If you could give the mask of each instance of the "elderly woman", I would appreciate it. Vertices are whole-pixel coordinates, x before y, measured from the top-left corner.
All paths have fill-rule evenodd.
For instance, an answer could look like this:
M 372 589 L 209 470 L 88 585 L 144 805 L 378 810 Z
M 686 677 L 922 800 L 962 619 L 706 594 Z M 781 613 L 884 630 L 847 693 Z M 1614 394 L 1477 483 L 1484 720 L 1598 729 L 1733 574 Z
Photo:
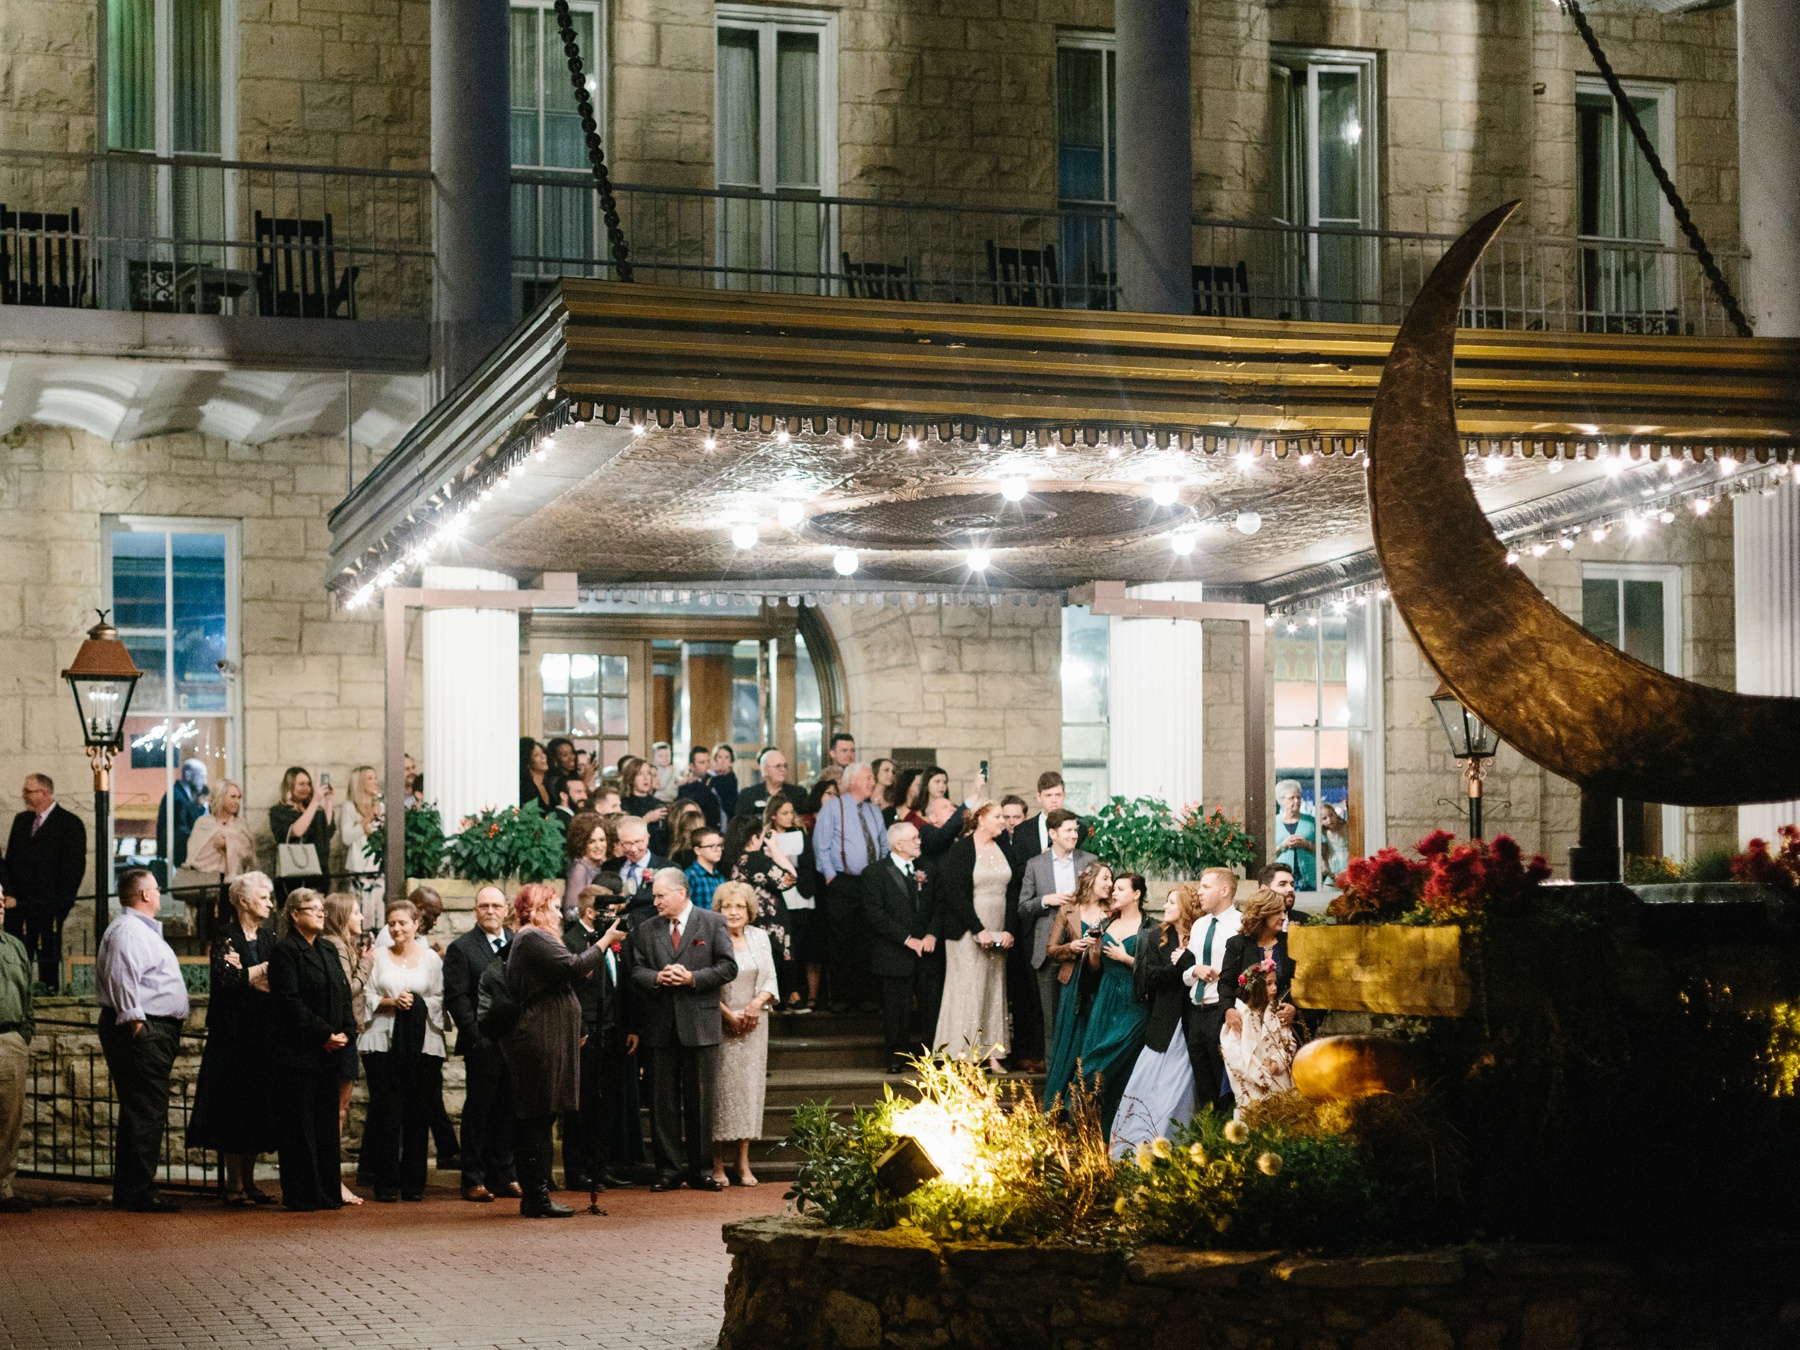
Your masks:
M 338 961 L 350 991 L 353 1026 L 360 1031 L 368 1022 L 364 994 L 370 959 L 364 950 L 361 908 L 356 896 L 346 892 L 334 892 L 324 897 L 324 923 L 322 937 Z M 342 1135 L 355 1085 L 361 1075 L 358 1048 L 353 1038 L 335 1054 L 338 1102 L 337 1124 L 340 1152 Z M 340 1181 L 341 1200 L 344 1204 L 361 1205 L 363 1199 Z
M 274 882 L 260 871 L 237 876 L 228 889 L 234 917 L 215 934 L 212 947 L 208 1032 L 186 1136 L 188 1148 L 222 1152 L 225 1158 L 226 1204 L 236 1207 L 276 1204 L 276 1199 L 258 1189 L 253 1176 L 257 1154 L 275 1151 L 277 1144 L 270 1103 L 269 1062 L 271 1043 L 268 961 L 276 939 L 269 924 Z
M 267 972 L 272 1002 L 274 1111 L 277 1128 L 282 1202 L 288 1210 L 307 1211 L 341 1208 L 339 1124 L 336 1117 L 339 1054 L 356 1030 L 349 987 L 333 950 L 319 940 L 325 925 L 325 898 L 307 887 L 290 892 L 283 912 L 286 934 L 269 955 Z
M 570 819 L 565 838 L 565 853 L 568 860 L 562 901 L 564 919 L 572 919 L 579 914 L 579 897 L 582 890 L 594 883 L 610 853 L 610 841 L 600 816 L 592 812 L 582 812 Z
M 505 968 L 506 987 L 518 1009 L 518 1021 L 501 1041 L 514 1092 L 517 1168 L 522 1190 L 521 1217 L 568 1217 L 575 1211 L 550 1199 L 553 1154 L 552 1127 L 558 1115 L 579 1111 L 581 1009 L 575 985 L 598 968 L 625 932 L 617 920 L 584 953 L 574 955 L 564 943 L 561 896 L 550 886 L 534 883 L 521 887 L 513 903 L 517 930 Z
M 334 793 L 328 781 L 321 791 L 315 792 L 312 776 L 304 767 L 289 767 L 283 776 L 278 803 L 270 809 L 270 828 L 278 848 L 312 849 L 309 865 L 317 871 L 301 871 L 297 863 L 284 867 L 278 862 L 277 894 L 283 898 L 295 888 L 327 889 L 331 833 L 334 827 L 333 815 Z
M 728 1158 L 735 1151 L 737 1182 L 747 1187 L 758 1184 L 749 1162 L 749 1141 L 762 1135 L 768 1052 L 768 1012 L 779 1000 L 776 963 L 768 933 L 751 925 L 757 899 L 749 884 L 734 881 L 722 884 L 714 894 L 714 908 L 727 919 L 738 971 L 732 982 L 719 991 L 724 1034 L 718 1060 L 714 1125 L 714 1181 L 726 1183 Z
M 1314 816 L 1302 812 L 1303 786 L 1295 779 L 1283 779 L 1275 784 L 1274 793 L 1277 809 L 1272 837 L 1275 842 L 1271 852 L 1271 861 L 1286 867 L 1293 873 L 1296 889 L 1303 891 L 1317 890 L 1317 826 Z
M 386 916 L 392 945 L 373 949 L 364 995 L 371 1018 L 358 1043 L 368 1073 L 370 1104 L 364 1132 L 364 1165 L 378 1202 L 422 1201 L 425 1189 L 431 1107 L 446 1051 L 442 963 L 435 952 L 417 939 L 417 909 L 409 899 L 390 902 Z
M 198 871 L 220 873 L 227 884 L 253 869 L 256 862 L 256 846 L 254 837 L 242 816 L 243 789 L 236 782 L 226 779 L 213 794 L 209 813 L 199 818 L 189 839 L 186 865 Z

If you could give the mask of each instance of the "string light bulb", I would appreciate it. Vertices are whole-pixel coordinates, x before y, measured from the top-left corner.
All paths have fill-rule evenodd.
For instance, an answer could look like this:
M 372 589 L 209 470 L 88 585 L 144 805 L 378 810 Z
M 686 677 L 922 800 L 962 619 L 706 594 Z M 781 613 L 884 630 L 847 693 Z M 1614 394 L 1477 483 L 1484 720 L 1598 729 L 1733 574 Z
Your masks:
M 1009 502 L 1019 502 L 1027 495 L 1027 483 L 1024 478 L 1013 476 L 1002 480 L 1000 486 L 1001 495 Z
M 748 550 L 755 547 L 759 541 L 759 531 L 754 524 L 745 523 L 734 526 L 731 531 L 731 540 L 734 546 L 740 550 Z
M 1558 539 L 1559 546 L 1565 551 L 1569 551 L 1573 549 L 1575 543 L 1575 539 L 1573 535 L 1563 535 Z
M 786 500 L 779 503 L 777 507 L 777 518 L 779 523 L 786 528 L 793 528 L 799 525 L 804 518 L 804 510 L 802 504 L 796 501 Z
M 853 550 L 838 550 L 833 556 L 832 563 L 834 569 L 839 575 L 847 577 L 852 575 L 858 570 L 859 562 L 859 555 Z
M 1239 533 L 1247 537 L 1255 534 L 1260 530 L 1262 523 L 1261 515 L 1254 511 L 1240 511 L 1235 515 L 1234 526 Z
M 707 452 L 714 452 L 717 448 L 717 442 L 716 437 L 709 435 L 704 439 L 703 446 Z
M 1694 514 L 1698 516 L 1705 516 L 1711 511 L 1713 503 L 1711 498 L 1701 497 L 1693 500 L 1691 504 Z
M 778 444 L 788 444 L 792 435 L 784 428 L 776 433 L 776 440 Z
M 991 563 L 991 554 L 987 549 L 979 548 L 972 548 L 965 553 L 965 563 L 969 570 L 977 573 L 984 572 Z
M 1178 500 L 1179 490 L 1177 484 L 1167 481 L 1160 481 L 1152 484 L 1151 493 L 1153 502 L 1159 506 L 1171 506 Z
M 1176 555 L 1185 557 L 1191 555 L 1195 548 L 1195 537 L 1190 533 L 1180 533 L 1172 535 L 1170 541 L 1172 550 Z
M 847 451 L 855 449 L 855 441 L 853 437 L 849 435 L 845 435 L 841 441 L 841 448 Z

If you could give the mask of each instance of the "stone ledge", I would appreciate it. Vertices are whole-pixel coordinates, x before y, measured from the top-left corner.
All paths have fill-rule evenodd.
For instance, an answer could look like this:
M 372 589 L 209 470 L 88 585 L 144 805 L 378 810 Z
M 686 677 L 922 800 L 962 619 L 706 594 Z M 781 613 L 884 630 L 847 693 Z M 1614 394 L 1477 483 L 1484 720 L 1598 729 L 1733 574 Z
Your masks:
M 1139 1249 L 1126 1258 L 1126 1272 L 1133 1282 L 1183 1290 L 1235 1288 L 1261 1279 L 1280 1252 L 1217 1252 L 1153 1246 Z
M 1292 1258 L 1277 1262 L 1271 1270 L 1275 1278 L 1298 1286 L 1331 1289 L 1388 1289 L 1415 1286 L 1443 1286 L 1463 1283 L 1465 1272 L 1462 1254 L 1452 1251 L 1362 1258 Z

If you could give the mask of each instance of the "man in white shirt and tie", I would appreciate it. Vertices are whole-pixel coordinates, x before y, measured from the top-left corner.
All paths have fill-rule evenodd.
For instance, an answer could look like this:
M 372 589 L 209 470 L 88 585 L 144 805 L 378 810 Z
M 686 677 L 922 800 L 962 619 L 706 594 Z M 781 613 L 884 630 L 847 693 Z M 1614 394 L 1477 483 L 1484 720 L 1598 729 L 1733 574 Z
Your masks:
M 1193 926 L 1188 944 L 1196 959 L 1183 977 L 1191 986 L 1191 1003 L 1186 1020 L 1189 1054 L 1194 1076 L 1194 1108 L 1196 1113 L 1211 1103 L 1227 1110 L 1230 1099 L 1219 1040 L 1225 1016 L 1218 983 L 1226 942 L 1239 931 L 1239 914 L 1234 905 L 1238 879 L 1230 869 L 1215 866 L 1204 871 L 1197 887 L 1202 913 Z

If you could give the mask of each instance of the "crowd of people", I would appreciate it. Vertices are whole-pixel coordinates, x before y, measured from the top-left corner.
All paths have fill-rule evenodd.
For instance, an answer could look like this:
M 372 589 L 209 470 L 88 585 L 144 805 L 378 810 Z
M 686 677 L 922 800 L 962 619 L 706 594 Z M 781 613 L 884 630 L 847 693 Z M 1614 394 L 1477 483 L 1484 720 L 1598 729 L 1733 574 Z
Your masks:
M 753 782 L 740 783 L 731 747 L 696 747 L 681 767 L 664 746 L 604 773 L 566 740 L 521 745 L 521 795 L 563 820 L 567 862 L 563 883 L 479 891 L 471 931 L 446 944 L 431 938 L 443 901 L 429 886 L 389 899 L 370 864 L 330 891 L 321 865 L 335 833 L 355 860 L 381 810 L 372 768 L 351 773 L 351 801 L 334 813 L 330 780 L 291 768 L 271 817 L 283 875 L 243 869 L 227 879 L 228 912 L 212 930 L 209 1032 L 185 1142 L 224 1156 L 229 1204 L 310 1210 L 421 1199 L 435 1132 L 440 1163 L 459 1166 L 466 1201 L 518 1198 L 523 1215 L 557 1216 L 554 1145 L 561 1134 L 562 1190 L 597 1191 L 648 1175 L 653 1190 L 756 1185 L 749 1148 L 762 1129 L 770 1018 L 823 1010 L 879 1012 L 890 1074 L 921 1053 L 974 1057 L 998 1071 L 1044 1072 L 1046 1107 L 1091 1092 L 1119 1148 L 1156 1136 L 1208 1103 L 1225 1107 L 1284 1086 L 1297 1032 L 1285 945 L 1297 869 L 1277 862 L 1239 908 L 1235 873 L 1219 868 L 1174 889 L 1154 915 L 1144 877 L 1114 872 L 1088 852 L 1058 772 L 1039 775 L 1034 809 L 1018 795 L 991 800 L 979 774 L 959 796 L 944 769 L 859 761 L 853 737 L 839 732 L 813 785 L 793 783 L 782 751 L 764 749 Z M 153 871 L 133 868 L 118 879 L 122 912 L 101 939 L 96 968 L 101 1038 L 120 1104 L 114 1203 L 150 1213 L 174 1207 L 154 1187 L 176 1038 L 190 1010 L 178 967 L 157 921 L 163 892 Z M 186 857 L 251 864 L 236 786 L 224 783 L 190 825 Z M 368 1108 L 354 1190 L 339 1175 L 344 1121 L 357 1079 L 367 1080 Z M 451 1054 L 465 1060 L 461 1138 L 446 1137 L 442 1067 Z M 256 1159 L 275 1154 L 280 1200 L 257 1187 Z M 0 1076 L 7 1061 L 7 1000 L 0 989 Z

